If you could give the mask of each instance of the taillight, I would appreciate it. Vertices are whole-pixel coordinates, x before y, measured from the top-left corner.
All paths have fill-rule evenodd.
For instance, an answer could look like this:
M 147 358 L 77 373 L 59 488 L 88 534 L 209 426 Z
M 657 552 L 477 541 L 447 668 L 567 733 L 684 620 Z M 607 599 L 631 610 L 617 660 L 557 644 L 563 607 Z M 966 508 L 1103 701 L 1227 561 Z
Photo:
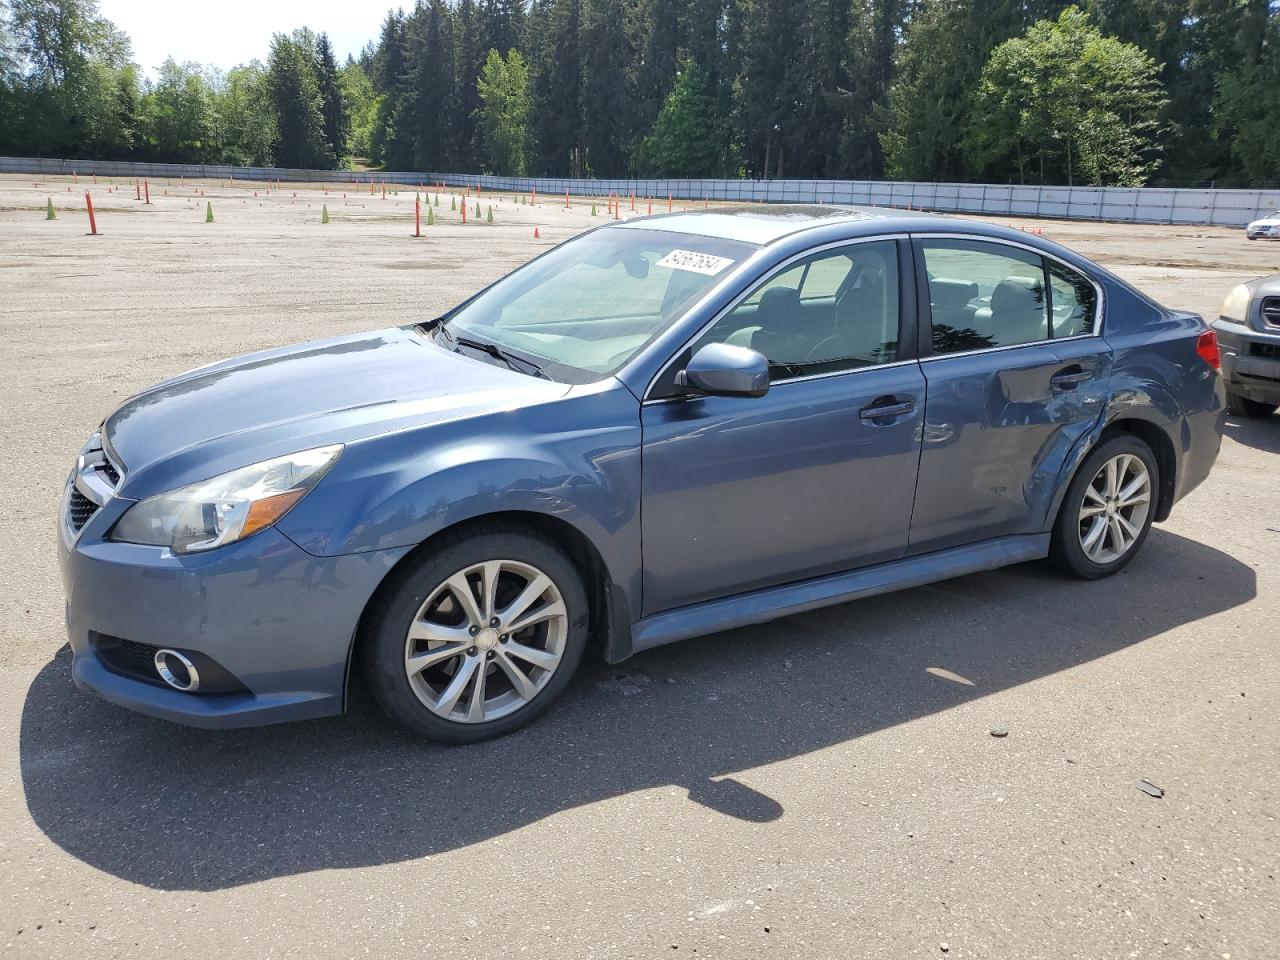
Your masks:
M 1220 369 L 1221 363 L 1220 349 L 1217 340 L 1216 333 L 1212 330 L 1207 330 L 1198 336 L 1196 347 L 1196 352 L 1203 360 L 1215 370 Z

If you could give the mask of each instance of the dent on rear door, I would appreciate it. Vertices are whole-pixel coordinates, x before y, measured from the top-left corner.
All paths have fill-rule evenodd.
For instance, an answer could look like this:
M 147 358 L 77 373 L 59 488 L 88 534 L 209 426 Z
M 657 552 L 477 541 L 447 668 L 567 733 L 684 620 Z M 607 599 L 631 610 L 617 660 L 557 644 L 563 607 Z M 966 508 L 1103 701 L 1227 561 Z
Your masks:
M 936 357 L 921 363 L 928 383 L 925 430 L 909 550 L 916 553 L 1004 535 L 1041 532 L 1048 523 L 1047 512 L 1072 451 L 1101 416 L 1106 401 L 1111 360 L 1105 340 L 1095 337 L 974 354 Z M 1053 387 L 1049 380 L 1060 371 L 1077 364 L 1094 372 L 1092 379 L 1067 389 Z

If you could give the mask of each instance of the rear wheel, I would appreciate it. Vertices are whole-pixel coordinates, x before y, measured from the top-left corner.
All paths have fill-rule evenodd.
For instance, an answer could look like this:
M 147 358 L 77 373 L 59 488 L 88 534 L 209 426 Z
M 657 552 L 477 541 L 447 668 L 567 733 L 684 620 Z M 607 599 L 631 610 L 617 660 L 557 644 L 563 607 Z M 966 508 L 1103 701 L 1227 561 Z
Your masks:
M 412 733 L 442 742 L 470 743 L 509 733 L 540 715 L 566 686 L 585 648 L 588 625 L 586 591 L 572 562 L 554 545 L 529 533 L 492 531 L 474 534 L 443 544 L 416 567 L 405 572 L 380 599 L 363 642 L 364 667 L 371 691 L 389 716 Z
M 1228 412 L 1234 415 L 1249 418 L 1260 418 L 1269 416 L 1277 410 L 1277 405 L 1252 400 L 1228 390 L 1226 395 Z
M 1075 475 L 1064 499 L 1052 536 L 1050 558 L 1060 568 L 1081 578 L 1096 579 L 1116 573 L 1130 561 L 1145 541 L 1153 519 L 1159 482 L 1158 468 L 1154 455 L 1145 442 L 1133 436 L 1117 436 L 1103 443 L 1088 456 Z

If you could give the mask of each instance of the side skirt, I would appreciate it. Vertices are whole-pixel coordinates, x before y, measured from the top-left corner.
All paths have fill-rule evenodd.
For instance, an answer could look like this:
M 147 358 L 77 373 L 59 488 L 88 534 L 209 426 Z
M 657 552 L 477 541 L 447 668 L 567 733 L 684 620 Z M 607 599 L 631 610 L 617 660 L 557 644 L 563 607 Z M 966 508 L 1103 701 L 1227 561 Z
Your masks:
M 1049 551 L 1050 534 L 1003 537 L 890 562 L 871 567 L 692 605 L 643 618 L 632 629 L 633 652 L 644 650 L 704 634 L 742 627 L 835 604 L 1046 557 Z

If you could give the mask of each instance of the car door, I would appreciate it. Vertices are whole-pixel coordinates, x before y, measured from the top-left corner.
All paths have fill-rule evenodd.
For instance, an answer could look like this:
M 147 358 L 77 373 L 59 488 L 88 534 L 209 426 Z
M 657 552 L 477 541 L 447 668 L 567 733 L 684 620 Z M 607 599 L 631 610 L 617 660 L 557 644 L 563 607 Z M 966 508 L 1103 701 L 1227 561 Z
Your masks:
M 984 239 L 938 236 L 915 238 L 922 326 L 921 365 L 927 384 L 924 433 L 909 549 L 911 555 L 998 536 L 1042 532 L 1059 478 L 1071 450 L 1103 413 L 1112 354 L 1101 334 L 1101 289 L 1080 271 L 1021 245 Z
M 890 239 L 833 246 L 786 263 L 732 306 L 658 375 L 642 406 L 644 614 L 902 556 L 906 547 L 918 456 L 925 381 L 915 358 L 914 288 L 910 279 L 910 244 Z M 674 385 L 675 375 L 700 346 L 723 341 L 757 349 L 770 360 L 770 388 L 766 396 L 753 398 L 694 396 Z

